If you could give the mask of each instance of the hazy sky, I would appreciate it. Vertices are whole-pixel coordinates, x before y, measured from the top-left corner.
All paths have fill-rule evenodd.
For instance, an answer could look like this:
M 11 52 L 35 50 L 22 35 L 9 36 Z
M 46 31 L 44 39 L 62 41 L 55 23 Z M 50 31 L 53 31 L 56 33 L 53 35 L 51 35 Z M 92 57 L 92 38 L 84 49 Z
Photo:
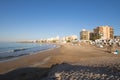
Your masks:
M 115 35 L 120 35 L 120 0 L 0 0 L 0 41 L 11 40 L 24 40 L 37 39 L 53 37 L 59 35 L 60 37 L 74 34 L 79 36 L 79 32 L 84 28 L 84 29 L 91 30 L 97 26 L 104 25 L 105 25 L 113 26 L 115 33 Z

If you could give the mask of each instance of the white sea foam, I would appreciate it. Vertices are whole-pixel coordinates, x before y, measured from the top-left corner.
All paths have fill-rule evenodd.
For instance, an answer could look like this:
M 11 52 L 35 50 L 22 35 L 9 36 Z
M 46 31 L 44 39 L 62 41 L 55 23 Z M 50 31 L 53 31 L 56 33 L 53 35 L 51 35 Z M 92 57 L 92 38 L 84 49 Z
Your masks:
M 7 44 L 4 45 L 3 44 L 1 45 L 0 46 L 0 62 L 3 62 L 7 60 L 7 61 L 14 58 L 26 55 L 35 54 L 41 51 L 43 51 L 55 48 L 57 46 L 53 44 L 44 44 L 30 43 L 9 43 L 7 47 Z M 3 47 L 1 46 L 3 45 Z

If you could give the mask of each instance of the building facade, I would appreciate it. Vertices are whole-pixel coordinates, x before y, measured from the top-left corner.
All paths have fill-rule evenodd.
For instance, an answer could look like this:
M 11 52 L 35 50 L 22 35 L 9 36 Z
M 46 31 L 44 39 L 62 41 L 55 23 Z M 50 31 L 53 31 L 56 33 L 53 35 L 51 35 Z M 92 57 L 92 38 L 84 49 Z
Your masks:
M 80 40 L 90 40 L 90 31 L 88 31 L 84 29 L 80 32 Z
M 69 42 L 76 40 L 77 40 L 77 36 L 76 35 L 72 35 L 70 36 L 66 36 L 65 39 L 67 41 L 71 41 Z
M 98 27 L 94 29 L 94 33 L 97 34 L 98 34 L 102 37 L 99 39 L 113 39 L 114 37 L 114 32 L 112 27 L 108 26 L 98 26 Z

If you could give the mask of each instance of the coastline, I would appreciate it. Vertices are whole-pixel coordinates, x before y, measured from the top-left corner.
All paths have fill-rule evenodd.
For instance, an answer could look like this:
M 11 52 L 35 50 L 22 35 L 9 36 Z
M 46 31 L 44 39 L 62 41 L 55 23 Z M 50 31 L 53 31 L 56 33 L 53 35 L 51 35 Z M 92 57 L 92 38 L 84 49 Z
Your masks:
M 42 72 L 42 71 L 45 67 L 47 71 L 49 67 L 50 69 L 52 65 L 66 63 L 72 65 L 90 66 L 98 66 L 98 67 L 102 65 L 107 65 L 105 66 L 109 65 L 120 64 L 120 54 L 117 55 L 108 53 L 104 50 L 106 49 L 100 49 L 102 48 L 97 49 L 96 47 L 90 45 L 86 46 L 82 45 L 77 46 L 79 45 L 62 44 L 59 44 L 60 47 L 45 51 L 41 52 L 37 54 L 32 55 L 28 55 L 15 60 L 2 63 L 0 63 L 1 68 L 0 69 L 0 74 L 6 74 L 13 71 L 17 69 L 26 68 L 36 68 L 43 69 L 41 70 L 40 71 L 41 74 L 45 72 Z M 24 71 L 23 72 L 24 74 Z
M 53 47 L 46 49 L 35 52 L 26 54 L 22 54 L 17 56 L 11 56 L 5 57 L 6 59 L 0 60 L 0 63 L 2 63 L 15 60 L 23 57 L 27 57 L 28 55 L 32 55 L 40 53 L 46 51 L 51 50 L 55 48 L 58 48 L 59 46 L 54 44 L 55 47 Z M 53 45 L 53 44 L 52 43 L 52 45 Z M 7 58 L 8 58 L 9 59 L 7 59 Z
M 33 54 L 31 54 L 27 55 L 14 58 L 6 61 L 0 62 L 0 66 L 1 66 L 0 70 L 0 74 L 3 74 L 13 70 L 17 68 L 26 67 L 28 67 L 35 64 L 37 62 L 39 61 L 37 61 L 38 59 L 41 63 L 43 59 L 44 60 L 46 56 L 47 58 L 50 54 L 48 53 L 52 53 L 51 50 L 52 52 L 55 48 L 55 50 L 61 47 L 59 46 L 61 45 L 56 44 L 56 47 L 45 50 L 40 51 Z M 38 55 L 40 58 L 40 59 L 37 57 Z M 36 59 L 35 61 L 33 60 Z

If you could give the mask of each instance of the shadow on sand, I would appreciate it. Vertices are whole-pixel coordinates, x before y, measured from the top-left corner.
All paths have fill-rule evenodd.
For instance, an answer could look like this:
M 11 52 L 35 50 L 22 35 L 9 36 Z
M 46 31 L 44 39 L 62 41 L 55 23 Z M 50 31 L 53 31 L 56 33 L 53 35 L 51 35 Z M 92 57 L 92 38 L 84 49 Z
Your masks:
M 115 68 L 115 65 L 114 67 L 110 65 L 111 66 L 105 66 L 105 65 L 93 67 L 91 66 L 84 66 L 76 65 L 72 65 L 65 63 L 61 63 L 63 64 L 58 64 L 54 65 L 50 68 L 40 68 L 30 67 L 17 69 L 4 74 L 0 75 L 0 80 L 47 80 L 45 79 L 49 80 L 49 78 L 51 76 L 52 76 L 57 72 L 64 72 L 62 71 L 67 72 L 73 71 L 74 72 L 79 72 L 77 71 L 81 72 L 81 70 L 85 72 L 87 72 L 95 74 L 105 74 L 109 76 L 114 75 L 114 76 L 118 76 L 119 78 L 120 74 L 120 69 L 118 69 L 118 65 L 119 66 L 118 64 Z M 56 80 L 55 77 L 54 79 L 50 79 L 51 80 Z
M 0 75 L 0 80 L 39 80 L 44 77 L 46 77 L 48 72 L 49 68 L 39 68 L 35 67 L 37 68 L 32 67 L 28 67 L 26 68 L 22 68 L 14 70 L 4 74 Z

